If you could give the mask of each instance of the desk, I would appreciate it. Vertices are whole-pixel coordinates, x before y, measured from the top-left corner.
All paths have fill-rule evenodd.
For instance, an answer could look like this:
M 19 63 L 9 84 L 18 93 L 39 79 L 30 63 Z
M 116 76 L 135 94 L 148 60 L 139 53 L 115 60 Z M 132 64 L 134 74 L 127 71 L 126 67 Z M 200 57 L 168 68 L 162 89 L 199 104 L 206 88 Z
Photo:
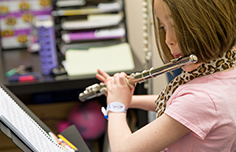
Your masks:
M 40 65 L 39 58 L 37 53 L 32 54 L 23 49 L 21 50 L 8 50 L 2 51 L 2 64 L 1 68 L 2 68 L 1 76 L 2 76 L 1 80 L 13 93 L 18 94 L 42 92 L 54 90 L 74 89 L 79 88 L 84 88 L 92 84 L 99 82 L 95 77 L 95 75 L 89 75 L 81 77 L 74 78 L 61 80 L 57 80 L 52 76 L 42 76 L 42 77 L 39 81 L 23 83 L 21 81 L 20 83 L 16 82 L 12 83 L 12 82 L 9 83 L 4 75 L 5 73 L 11 69 L 19 66 L 20 65 L 32 66 L 34 71 L 40 71 Z M 133 55 L 134 57 L 135 64 L 135 68 L 134 72 L 139 72 L 143 70 L 142 66 L 135 55 Z
M 22 49 L 20 50 L 8 50 L 0 51 L 1 58 L 0 67 L 0 81 L 10 90 L 17 96 L 27 94 L 38 93 L 43 92 L 58 91 L 74 89 L 83 89 L 86 87 L 95 83 L 99 83 L 99 82 L 95 77 L 95 75 L 89 75 L 85 77 L 80 77 L 71 79 L 57 80 L 52 76 L 42 76 L 39 81 L 31 82 L 23 82 L 25 83 L 19 82 L 9 83 L 4 75 L 7 71 L 20 65 L 32 66 L 34 71 L 40 71 L 40 66 L 39 57 L 37 53 L 30 53 L 26 51 L 28 50 Z M 141 110 L 138 110 L 138 120 L 139 118 L 138 126 L 140 127 L 144 125 L 148 122 L 147 117 L 147 113 Z M 134 53 L 133 55 L 135 64 L 135 70 L 132 72 L 140 72 L 144 69 L 143 68 L 141 64 L 138 60 Z M 135 90 L 135 94 L 147 94 L 147 92 L 143 84 L 138 84 Z M 62 56 L 58 55 L 59 56 L 59 60 L 61 60 Z

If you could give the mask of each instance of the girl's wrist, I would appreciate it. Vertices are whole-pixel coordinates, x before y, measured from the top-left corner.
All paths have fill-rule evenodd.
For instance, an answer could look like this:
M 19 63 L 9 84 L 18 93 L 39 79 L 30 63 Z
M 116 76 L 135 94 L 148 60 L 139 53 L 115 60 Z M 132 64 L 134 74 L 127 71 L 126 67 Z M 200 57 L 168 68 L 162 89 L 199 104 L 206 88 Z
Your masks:
M 126 113 L 127 111 L 126 107 L 123 103 L 119 102 L 115 101 L 117 102 L 112 102 L 109 104 L 108 105 L 106 109 L 103 107 L 102 107 L 101 111 L 102 109 L 102 113 L 103 113 L 105 118 L 108 119 L 108 114 L 109 112 L 120 113 Z

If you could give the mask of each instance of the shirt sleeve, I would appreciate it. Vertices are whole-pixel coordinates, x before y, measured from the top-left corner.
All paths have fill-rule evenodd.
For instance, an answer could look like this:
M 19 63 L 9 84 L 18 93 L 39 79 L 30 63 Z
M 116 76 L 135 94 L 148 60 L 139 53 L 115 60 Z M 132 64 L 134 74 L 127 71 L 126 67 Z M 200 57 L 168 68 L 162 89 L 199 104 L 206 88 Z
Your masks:
M 189 87 L 179 89 L 177 89 L 170 99 L 167 104 L 167 107 L 165 113 L 185 126 L 191 130 L 193 134 L 199 138 L 204 139 L 205 139 L 206 135 L 210 132 L 217 122 L 217 117 L 218 113 L 215 104 L 211 98 L 208 94 L 204 89 L 197 89 Z

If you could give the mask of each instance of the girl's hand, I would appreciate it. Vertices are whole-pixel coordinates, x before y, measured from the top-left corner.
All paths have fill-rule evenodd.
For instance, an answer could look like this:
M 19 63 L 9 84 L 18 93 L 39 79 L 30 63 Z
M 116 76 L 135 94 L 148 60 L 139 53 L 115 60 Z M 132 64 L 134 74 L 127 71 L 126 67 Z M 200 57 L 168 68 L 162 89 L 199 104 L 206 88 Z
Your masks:
M 105 72 L 99 69 L 97 70 L 98 74 L 96 74 L 96 78 L 101 81 L 104 82 L 111 76 L 109 75 Z
M 114 77 L 109 77 L 106 82 L 108 92 L 107 99 L 107 104 L 117 101 L 122 103 L 128 108 L 132 99 L 132 96 L 134 92 L 134 88 L 130 88 L 126 82 L 126 81 L 125 77 L 127 76 L 123 71 L 122 73 L 118 73 L 113 76 Z

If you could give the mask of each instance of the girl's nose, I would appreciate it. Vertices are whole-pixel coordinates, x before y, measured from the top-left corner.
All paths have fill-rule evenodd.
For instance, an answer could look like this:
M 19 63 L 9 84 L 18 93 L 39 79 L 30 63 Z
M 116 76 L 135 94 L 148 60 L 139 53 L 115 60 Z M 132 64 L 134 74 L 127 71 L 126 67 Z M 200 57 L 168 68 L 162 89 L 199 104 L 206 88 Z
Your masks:
M 174 36 L 171 36 L 166 34 L 166 41 L 165 41 L 168 46 L 174 46 L 176 44 L 176 40 L 175 40 Z
M 168 30 L 170 31 L 166 31 L 166 41 L 165 41 L 168 46 L 172 46 L 176 45 L 176 41 L 177 43 L 176 38 L 174 31 L 173 30 L 173 29 Z

